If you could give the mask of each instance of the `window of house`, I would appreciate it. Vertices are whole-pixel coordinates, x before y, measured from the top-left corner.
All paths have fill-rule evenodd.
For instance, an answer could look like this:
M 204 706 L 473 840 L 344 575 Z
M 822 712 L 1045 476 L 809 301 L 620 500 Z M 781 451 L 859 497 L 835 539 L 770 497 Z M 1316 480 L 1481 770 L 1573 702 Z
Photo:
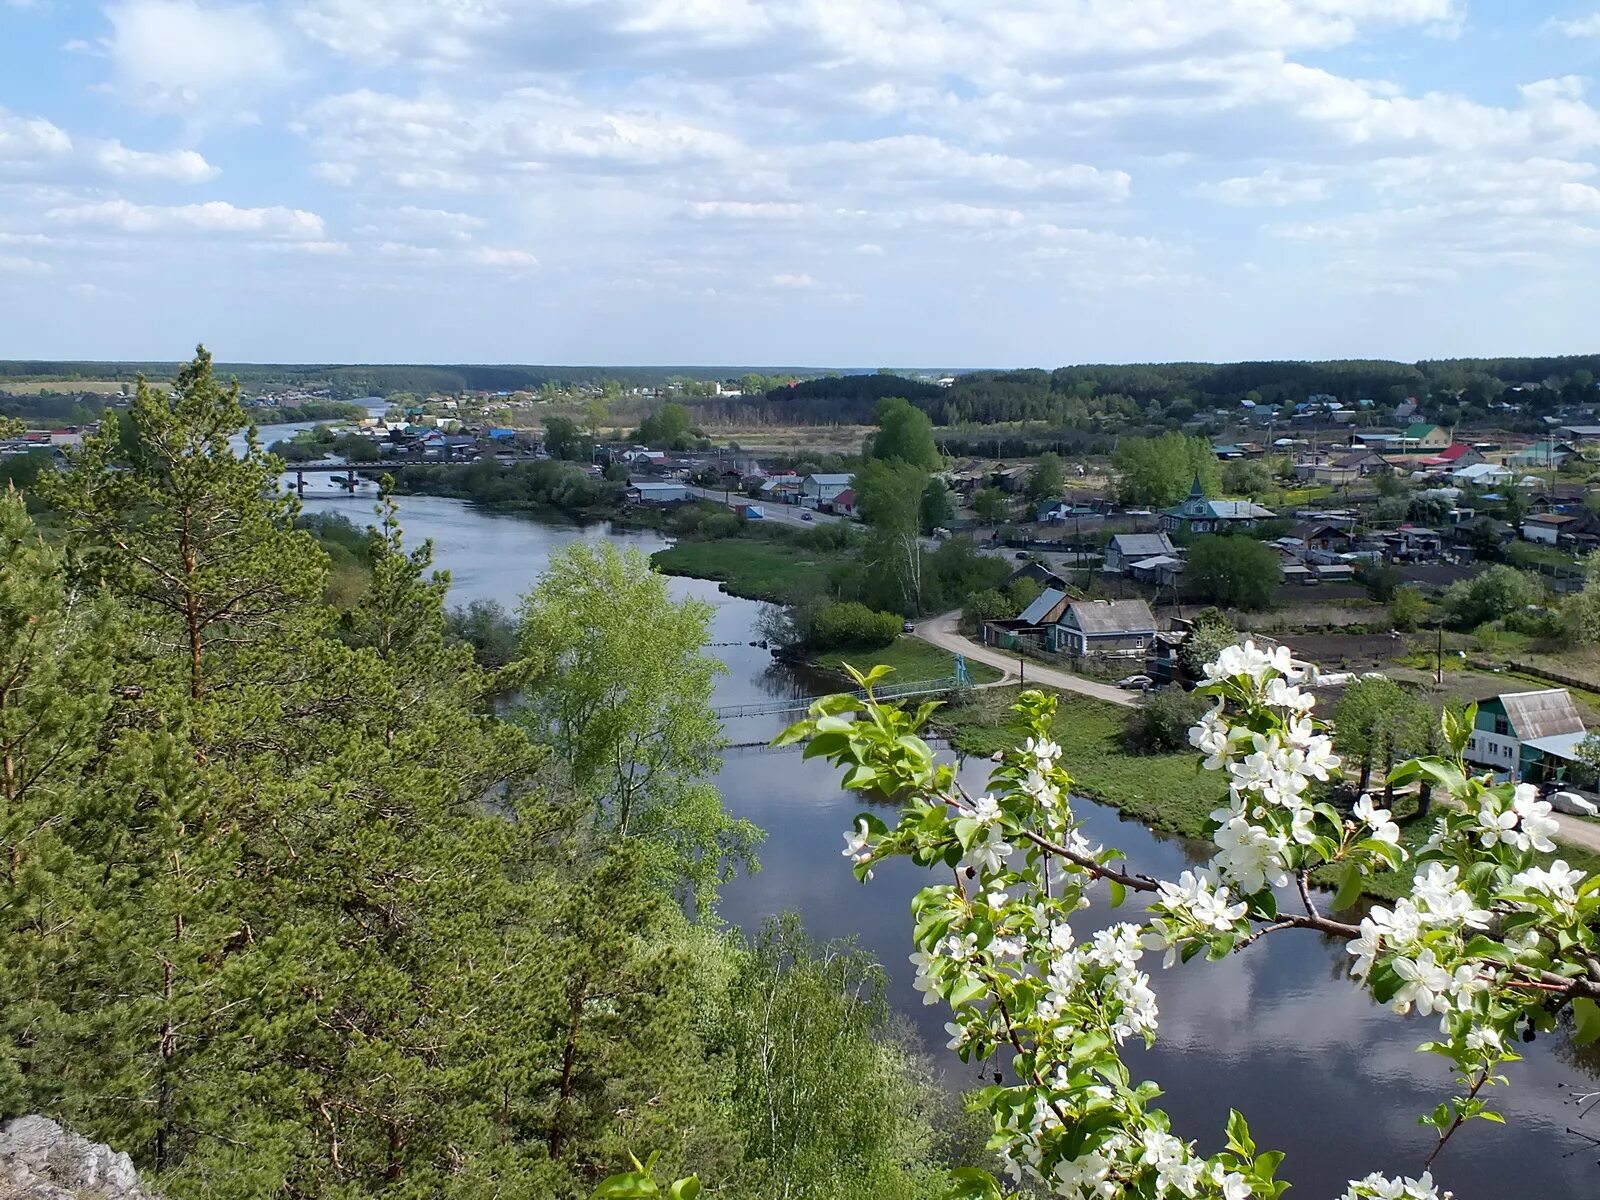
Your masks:
M 1504 716 L 1496 716 L 1494 719 L 1494 729 L 1495 733 L 1502 736 L 1506 736 L 1510 734 L 1510 729 L 1508 721 Z

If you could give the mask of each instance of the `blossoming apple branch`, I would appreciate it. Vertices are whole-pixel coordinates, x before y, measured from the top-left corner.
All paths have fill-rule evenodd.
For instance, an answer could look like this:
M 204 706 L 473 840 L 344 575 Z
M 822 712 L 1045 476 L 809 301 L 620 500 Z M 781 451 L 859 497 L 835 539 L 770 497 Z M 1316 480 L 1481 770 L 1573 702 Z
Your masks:
M 1216 704 L 1189 734 L 1207 768 L 1226 774 L 1229 799 L 1213 813 L 1215 853 L 1209 866 L 1164 881 L 1128 868 L 1119 849 L 1090 844 L 1072 811 L 1070 777 L 1049 734 L 1055 702 L 1038 692 L 1024 692 L 1014 707 L 1029 734 L 1021 746 L 999 755 L 985 795 L 971 795 L 919 736 L 935 705 L 911 713 L 847 695 L 825 698 L 780 738 L 845 768 L 844 786 L 902 806 L 893 829 L 871 812 L 861 814 L 844 850 L 862 881 L 883 858 L 901 857 L 950 875 L 913 899 L 916 982 L 925 1004 L 948 1004 L 950 1045 L 966 1062 L 1009 1053 L 1015 1082 L 982 1089 L 996 1151 L 1013 1181 L 1045 1187 L 1063 1197 L 1277 1197 L 1288 1185 L 1275 1177 L 1283 1154 L 1256 1148 L 1243 1115 L 1231 1113 L 1225 1150 L 1205 1157 L 1172 1131 L 1154 1082 L 1134 1082 L 1118 1050 L 1132 1036 L 1154 1044 L 1158 1005 L 1141 961 L 1159 951 L 1167 968 L 1203 955 L 1217 961 L 1279 930 L 1308 929 L 1347 941 L 1353 981 L 1397 1012 L 1439 1017 L 1439 1036 L 1420 1047 L 1452 1062 L 1460 1092 L 1421 1119 L 1437 1131 L 1437 1142 L 1416 1176 L 1375 1173 L 1350 1181 L 1345 1200 L 1443 1200 L 1430 1170 L 1441 1149 L 1468 1120 L 1500 1120 L 1483 1095 L 1520 1056 L 1511 1048 L 1571 1009 L 1580 1042 L 1600 1037 L 1600 883 L 1556 860 L 1541 867 L 1534 856 L 1554 851 L 1555 822 L 1532 788 L 1472 776 L 1459 759 L 1472 721 L 1445 713 L 1444 730 L 1451 754 L 1404 763 L 1389 778 L 1446 792 L 1407 895 L 1351 924 L 1326 917 L 1313 898 L 1312 873 L 1330 869 L 1340 882 L 1330 910 L 1348 909 L 1373 874 L 1402 868 L 1409 856 L 1391 812 L 1364 795 L 1343 813 L 1312 788 L 1340 778 L 1340 761 L 1282 649 L 1264 651 L 1247 642 L 1227 649 L 1208 667 L 1203 689 Z M 1071 921 L 1100 881 L 1117 908 L 1132 890 L 1149 896 L 1143 922 L 1120 922 L 1080 942 Z M 1001 1185 L 984 1171 L 956 1171 L 956 1196 L 998 1200 Z M 1276 893 L 1293 882 L 1299 911 L 1280 912 Z M 857 679 L 870 692 L 882 668 Z

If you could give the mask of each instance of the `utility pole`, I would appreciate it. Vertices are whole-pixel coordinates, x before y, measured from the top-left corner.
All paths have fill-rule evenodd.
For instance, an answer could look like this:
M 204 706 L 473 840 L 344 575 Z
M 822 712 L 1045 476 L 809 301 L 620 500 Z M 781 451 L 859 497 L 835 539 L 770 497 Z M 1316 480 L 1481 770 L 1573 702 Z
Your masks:
M 1436 684 L 1443 686 L 1442 655 L 1442 640 L 1443 624 L 1441 618 L 1436 624 L 1437 639 L 1436 648 Z

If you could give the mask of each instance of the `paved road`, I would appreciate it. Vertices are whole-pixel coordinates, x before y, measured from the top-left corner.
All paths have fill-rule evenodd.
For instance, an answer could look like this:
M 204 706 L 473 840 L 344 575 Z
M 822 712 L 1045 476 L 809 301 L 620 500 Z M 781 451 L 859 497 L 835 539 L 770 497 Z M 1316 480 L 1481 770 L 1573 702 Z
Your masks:
M 1554 816 L 1560 827 L 1558 836 L 1561 841 L 1587 850 L 1593 853 L 1600 853 L 1600 825 L 1591 820 L 1555 812 Z
M 1008 682 L 1018 681 L 1018 659 L 1006 653 L 970 640 L 957 631 L 960 612 L 951 612 L 922 621 L 916 626 L 915 635 L 939 647 L 1004 671 Z M 1031 661 L 1024 667 L 1027 683 L 1037 683 L 1063 691 L 1073 692 L 1126 707 L 1137 706 L 1139 695 Z
M 719 489 L 711 489 L 690 485 L 689 490 L 693 495 L 712 502 L 729 504 L 747 502 L 758 504 L 762 508 L 764 515 L 763 519 L 796 526 L 802 528 L 847 520 L 842 517 L 832 514 L 810 511 L 811 521 L 802 520 L 800 513 L 809 511 L 798 506 L 766 501 L 749 501 L 747 497 L 736 491 L 729 493 Z

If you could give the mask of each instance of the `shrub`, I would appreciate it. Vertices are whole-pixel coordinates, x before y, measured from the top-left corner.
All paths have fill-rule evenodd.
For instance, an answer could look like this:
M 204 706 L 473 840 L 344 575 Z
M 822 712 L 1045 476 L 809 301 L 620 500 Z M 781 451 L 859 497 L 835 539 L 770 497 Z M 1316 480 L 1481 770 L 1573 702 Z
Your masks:
M 963 623 L 970 628 L 977 628 L 985 622 L 1008 619 L 1016 614 L 1017 609 L 1011 600 L 1003 593 L 995 589 L 985 589 L 969 596 L 963 610 Z
M 1130 717 L 1124 734 L 1128 747 L 1133 753 L 1152 754 L 1180 752 L 1189 748 L 1188 732 L 1210 706 L 1207 696 L 1184 691 L 1180 685 L 1172 684 L 1146 696 Z
M 807 636 L 807 643 L 815 650 L 829 650 L 850 647 L 879 647 L 892 643 L 900 633 L 901 617 L 893 613 L 875 611 L 857 602 L 826 604 L 817 609 Z
M 1539 578 L 1498 563 L 1470 579 L 1458 581 L 1447 590 L 1441 602 L 1445 620 L 1455 629 L 1471 629 L 1542 601 L 1545 589 Z
M 1419 590 L 1412 586 L 1401 586 L 1394 590 L 1389 599 L 1389 617 L 1394 628 L 1403 631 L 1413 630 L 1426 619 L 1430 606 Z

